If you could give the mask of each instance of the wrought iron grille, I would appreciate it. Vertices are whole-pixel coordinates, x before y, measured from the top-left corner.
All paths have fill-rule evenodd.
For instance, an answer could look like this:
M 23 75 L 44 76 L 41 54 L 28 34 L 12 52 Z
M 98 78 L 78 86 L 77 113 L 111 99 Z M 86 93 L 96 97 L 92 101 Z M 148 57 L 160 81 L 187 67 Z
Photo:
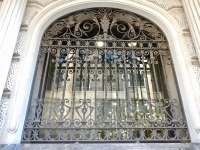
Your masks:
M 147 19 L 138 15 L 122 10 L 107 8 L 99 8 L 97 9 L 82 10 L 63 17 L 57 20 L 47 29 L 42 40 L 41 49 L 36 78 L 29 114 L 25 123 L 22 141 L 27 142 L 77 141 L 82 142 L 92 141 L 99 142 L 131 142 L 135 141 L 139 142 L 146 141 L 189 141 L 189 135 L 186 122 L 182 113 L 175 83 L 170 56 L 168 43 L 162 31 L 153 23 Z

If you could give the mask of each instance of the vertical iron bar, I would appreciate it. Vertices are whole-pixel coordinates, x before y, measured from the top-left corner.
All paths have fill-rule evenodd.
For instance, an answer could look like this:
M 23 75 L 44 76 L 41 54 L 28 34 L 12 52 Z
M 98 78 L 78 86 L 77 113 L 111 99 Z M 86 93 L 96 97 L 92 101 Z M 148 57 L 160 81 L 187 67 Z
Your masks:
M 125 90 L 126 92 L 125 91 L 126 95 L 127 111 L 127 115 L 128 119 L 127 122 L 130 122 L 131 121 L 130 116 L 130 112 L 131 114 L 130 109 L 131 109 L 130 106 L 129 93 L 128 86 L 128 82 L 127 84 L 128 80 L 127 72 L 126 63 L 126 50 L 124 49 L 121 51 L 123 52 L 124 62 L 124 67 L 125 75 L 124 73 L 125 77 Z M 125 44 L 124 42 L 123 44 Z
M 85 63 L 86 67 L 85 68 L 85 79 L 84 92 L 84 101 L 86 104 L 86 96 L 87 86 L 87 82 L 88 68 L 88 56 L 89 50 L 87 47 L 85 51 L 86 52 Z M 86 122 L 85 115 L 85 113 L 83 113 L 83 120 L 81 121 Z M 86 110 L 85 106 L 84 104 L 84 107 Z
M 57 74 L 57 70 L 59 61 L 60 53 L 60 49 L 61 48 L 57 49 L 57 51 L 55 63 L 55 69 L 53 82 L 52 87 L 52 92 L 50 106 L 50 111 L 48 119 L 49 122 L 52 114 L 53 101 L 54 97 L 54 91 L 56 78 Z
M 93 55 L 95 67 L 95 82 L 94 80 L 95 84 L 94 90 L 95 94 L 94 92 L 95 96 L 94 101 L 95 101 L 95 105 L 94 108 L 95 106 L 94 112 L 95 110 L 95 124 L 97 124 L 96 116 L 97 116 L 96 108 L 97 106 L 97 73 L 98 69 L 97 71 L 98 67 L 97 69 L 98 65 L 98 51 L 96 47 L 95 53 L 94 57 Z
M 145 85 L 147 92 L 147 97 L 150 111 L 150 121 L 152 118 L 152 111 L 151 102 L 150 93 L 148 80 L 147 75 L 146 66 L 144 60 L 144 51 L 143 50 L 141 51 L 142 57 L 142 62 L 144 70 L 144 75 L 145 81 L 146 87 Z
M 119 109 L 120 106 L 119 102 L 118 89 L 119 86 L 117 85 L 119 84 L 118 81 L 119 77 L 118 77 L 117 62 L 117 57 L 118 59 L 116 51 L 114 48 L 114 65 L 115 69 L 116 81 L 116 98 L 117 106 L 115 107 L 119 108 L 115 111 L 118 111 L 116 112 L 117 118 L 117 127 L 121 126 L 120 125 L 120 120 L 119 116 L 120 112 L 120 107 Z M 115 44 L 114 47 L 115 49 Z
M 65 95 L 66 86 L 67 82 L 68 72 L 68 58 L 70 51 L 70 49 L 67 49 L 67 57 L 65 69 L 64 83 L 64 84 L 62 96 L 62 101 L 64 101 Z M 62 120 L 63 115 L 64 111 L 61 113 L 60 120 Z M 64 109 L 64 105 L 65 104 L 61 105 L 61 110 Z
M 168 97 L 171 101 L 171 95 L 169 90 L 169 86 L 167 82 L 167 77 L 164 64 L 163 59 L 163 57 L 161 51 L 159 52 L 160 56 L 161 62 L 164 78 L 164 83 L 167 90 Z M 162 112 L 162 120 L 166 119 L 165 118 L 164 115 L 165 115 L 163 110 Z M 172 114 L 172 116 L 173 116 L 173 115 Z
M 138 103 L 139 101 L 139 95 L 138 86 L 137 73 L 136 66 L 137 68 L 137 62 L 136 61 L 137 59 L 135 55 L 135 51 L 133 50 L 132 49 L 132 53 L 133 57 L 132 55 L 133 59 L 134 71 L 135 74 L 133 75 L 135 75 L 134 80 L 136 81 L 134 81 L 136 85 L 135 84 L 136 87 L 136 91 Z M 134 85 L 133 84 L 133 86 L 134 86 Z
M 157 77 L 155 69 L 155 60 L 154 62 L 155 58 L 153 56 L 153 52 L 154 51 L 150 50 L 150 58 L 152 62 L 151 61 L 153 68 L 153 72 L 155 79 L 156 86 L 157 94 L 159 101 L 160 102 L 161 102 L 161 98 L 159 92 L 160 91 L 159 88 L 158 84 Z
M 144 74 L 146 87 L 147 93 L 147 99 L 150 100 L 150 93 L 148 81 L 147 75 L 146 66 L 144 60 L 144 53 L 142 50 L 142 62 L 144 70 Z
M 167 82 L 167 77 L 164 64 L 163 59 L 163 57 L 161 53 L 160 52 L 160 56 L 162 68 L 164 76 L 164 81 L 167 91 L 169 99 L 171 99 L 171 96 L 169 90 L 169 86 Z
M 45 67 L 44 76 L 43 74 L 44 77 L 42 82 L 42 86 L 40 96 L 40 98 L 41 100 L 44 92 L 44 88 L 46 81 L 47 73 L 47 69 L 49 65 L 49 61 L 50 53 L 48 50 L 47 55 L 47 57 Z
M 72 116 L 71 125 L 74 125 L 74 116 L 75 102 L 76 87 L 76 80 L 77 68 L 78 64 L 76 63 L 78 63 L 79 55 L 79 49 L 76 49 L 76 55 L 74 57 L 75 61 L 74 66 L 75 64 L 75 70 L 74 74 L 73 83 L 74 84 L 73 87 L 73 95 L 72 110 Z
M 109 123 L 108 116 L 108 105 L 107 90 L 108 83 L 107 78 L 107 72 L 108 74 L 107 70 L 108 72 L 107 67 L 107 52 L 108 52 L 106 48 L 106 40 L 105 42 L 105 50 L 104 51 L 105 55 L 104 53 L 105 59 L 104 57 L 105 61 L 105 67 L 104 65 L 105 70 L 105 74 L 104 72 L 105 78 L 105 83 L 104 81 L 105 85 L 105 89 L 104 87 L 105 93 L 105 98 L 104 103 L 105 105 L 104 110 L 107 110 L 103 112 L 107 113 L 106 114 L 106 118 L 104 122 L 107 123 Z

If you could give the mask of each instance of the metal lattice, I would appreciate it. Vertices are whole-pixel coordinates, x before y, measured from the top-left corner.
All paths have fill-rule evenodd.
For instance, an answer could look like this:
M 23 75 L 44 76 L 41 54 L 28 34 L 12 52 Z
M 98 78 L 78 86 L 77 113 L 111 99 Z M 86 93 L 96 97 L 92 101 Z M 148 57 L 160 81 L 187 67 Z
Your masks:
M 186 122 L 182 113 L 173 74 L 168 44 L 167 40 L 161 30 L 152 22 L 138 15 L 122 10 L 107 8 L 94 9 L 84 10 L 65 16 L 57 20 L 47 29 L 42 40 L 40 56 L 34 89 L 29 114 L 25 124 L 23 137 L 22 141 L 27 142 L 77 141 L 82 142 L 92 141 L 99 142 L 104 142 L 163 141 L 189 141 L 189 135 Z

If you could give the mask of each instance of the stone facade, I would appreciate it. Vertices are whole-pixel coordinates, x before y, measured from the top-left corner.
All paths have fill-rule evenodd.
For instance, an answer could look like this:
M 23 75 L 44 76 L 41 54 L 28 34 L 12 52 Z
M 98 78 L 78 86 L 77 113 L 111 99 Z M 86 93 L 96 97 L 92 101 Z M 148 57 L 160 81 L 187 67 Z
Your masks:
M 195 23 L 200 20 L 197 8 L 200 7 L 200 3 L 196 1 L 164 0 L 142 0 L 122 1 L 118 0 L 114 1 L 108 1 L 84 0 L 81 2 L 77 0 L 71 0 L 67 1 L 61 0 L 15 0 L 15 3 L 11 0 L 0 2 L 0 59 L 4 62 L 0 64 L 0 69 L 2 70 L 0 82 L 0 94 L 2 97 L 0 108 L 1 112 L 0 143 L 5 145 L 1 145 L 0 149 L 29 149 L 33 146 L 36 149 L 42 149 L 44 145 L 37 145 L 19 144 L 28 106 L 36 63 L 37 59 L 41 36 L 50 23 L 56 19 L 66 14 L 80 9 L 84 9 L 90 7 L 112 7 L 124 9 L 138 13 L 153 21 L 155 21 L 166 34 L 171 47 L 170 47 L 175 68 L 179 87 L 183 102 L 183 109 L 185 112 L 191 137 L 191 143 L 187 144 L 165 144 L 167 150 L 170 146 L 171 149 L 200 149 L 198 143 L 200 143 L 200 108 L 196 106 L 200 106 L 199 94 L 199 86 L 200 82 L 199 75 L 199 63 L 198 59 L 200 52 L 199 31 L 199 26 Z M 95 149 L 124 149 L 150 149 L 148 148 L 162 149 L 163 144 L 105 144 L 107 145 L 101 144 L 77 144 L 62 145 L 58 144 L 48 145 L 53 148 L 66 149 Z M 6 93 L 9 89 L 10 95 L 8 98 Z M 13 14 L 7 13 L 12 11 L 14 12 Z M 7 145 L 8 144 L 17 144 L 15 145 Z

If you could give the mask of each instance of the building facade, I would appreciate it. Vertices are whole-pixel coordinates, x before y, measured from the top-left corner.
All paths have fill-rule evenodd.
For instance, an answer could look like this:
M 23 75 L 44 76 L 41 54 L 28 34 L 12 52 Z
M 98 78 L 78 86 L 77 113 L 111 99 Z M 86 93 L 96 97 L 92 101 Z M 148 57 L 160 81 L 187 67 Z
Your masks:
M 199 98 L 200 78 L 199 58 L 200 54 L 200 16 L 200 0 L 194 0 L 112 0 L 108 1 L 104 0 L 4 0 L 0 2 L 0 52 L 1 64 L 0 93 L 1 97 L 0 106 L 0 144 L 2 149 L 78 149 L 122 149 L 155 148 L 159 149 L 168 148 L 196 149 L 200 148 L 200 102 Z M 173 99 L 178 99 L 178 106 L 173 103 Z M 58 78 L 59 64 L 61 68 L 61 74 Z M 102 42 L 103 47 L 96 45 L 97 42 Z M 54 60 L 55 65 L 51 71 L 51 64 Z M 113 90 L 108 90 L 109 82 Z M 58 96 L 54 105 L 54 95 Z M 107 73 L 110 65 L 111 74 Z M 101 118 L 103 126 L 99 126 Z M 58 90 L 53 89 L 55 84 Z M 57 126 L 51 127 L 54 122 Z M 84 77 L 88 72 L 88 78 Z M 66 69 L 63 74 L 62 68 Z M 130 92 L 134 93 L 131 98 Z M 44 103 L 49 100 L 48 105 Z M 92 121 L 95 125 L 91 127 Z M 56 104 L 59 98 L 60 103 Z M 78 72 L 82 70 L 83 74 Z M 88 104 L 91 99 L 92 103 Z M 76 104 L 80 101 L 80 105 Z

